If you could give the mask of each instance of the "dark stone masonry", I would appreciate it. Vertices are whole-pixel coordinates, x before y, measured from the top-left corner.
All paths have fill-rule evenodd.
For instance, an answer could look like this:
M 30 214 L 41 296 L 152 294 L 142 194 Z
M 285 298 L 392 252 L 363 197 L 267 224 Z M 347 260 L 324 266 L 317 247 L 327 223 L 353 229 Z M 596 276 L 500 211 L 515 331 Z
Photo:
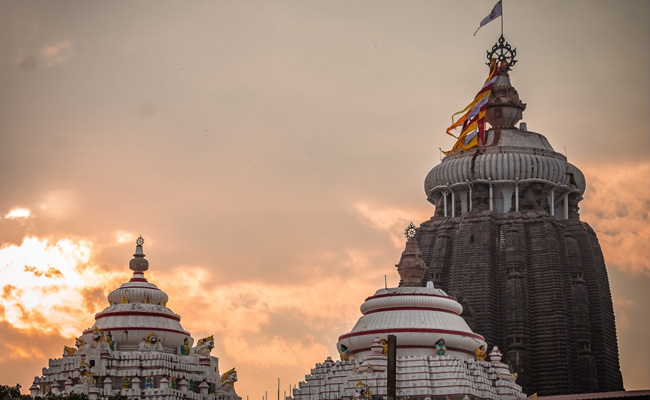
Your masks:
M 488 123 L 494 128 L 486 132 L 486 145 L 448 156 L 427 175 L 425 190 L 429 201 L 436 206 L 434 217 L 419 226 L 416 236 L 426 267 L 422 285 L 429 281 L 457 298 L 464 308 L 463 316 L 473 331 L 483 335 L 490 346 L 498 346 L 504 354 L 503 361 L 519 374 L 517 382 L 530 394 L 548 395 L 622 390 L 615 322 L 606 266 L 596 234 L 587 223 L 580 220 L 578 211 L 586 186 L 584 177 L 578 168 L 568 163 L 565 156 L 554 151 L 544 136 L 527 130 L 525 124 L 515 127 L 524 108 L 506 72 L 501 72 L 489 103 Z M 497 118 L 502 114 L 500 108 L 518 113 L 518 117 L 505 122 Z

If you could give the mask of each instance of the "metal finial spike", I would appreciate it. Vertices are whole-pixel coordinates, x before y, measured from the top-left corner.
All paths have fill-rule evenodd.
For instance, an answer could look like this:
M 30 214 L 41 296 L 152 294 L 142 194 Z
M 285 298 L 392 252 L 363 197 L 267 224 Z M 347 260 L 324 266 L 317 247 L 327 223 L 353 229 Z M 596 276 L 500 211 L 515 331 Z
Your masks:
M 407 227 L 404 232 L 405 236 L 408 239 L 406 240 L 410 240 L 414 238 L 416 234 L 416 229 L 415 225 L 411 222 Z
M 142 247 L 142 246 L 144 242 L 144 240 L 142 236 L 140 235 L 136 241 L 136 245 Z

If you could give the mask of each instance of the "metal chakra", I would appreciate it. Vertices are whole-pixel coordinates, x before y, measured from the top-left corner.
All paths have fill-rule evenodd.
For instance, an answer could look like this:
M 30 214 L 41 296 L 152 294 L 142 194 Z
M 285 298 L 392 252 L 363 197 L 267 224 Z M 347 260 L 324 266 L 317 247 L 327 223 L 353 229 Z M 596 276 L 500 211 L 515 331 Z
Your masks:
M 410 240 L 414 238 L 416 234 L 416 228 L 412 222 L 411 222 L 405 230 L 404 233 L 407 240 Z
M 140 235 L 137 240 L 136 242 L 137 246 L 142 246 L 144 242 L 144 240 L 142 236 Z
M 516 48 L 512 48 L 510 44 L 506 41 L 502 34 L 492 48 L 491 51 L 487 51 L 487 57 L 488 61 L 486 65 L 490 65 L 493 58 L 495 58 L 502 70 L 510 71 L 515 64 L 519 61 L 515 59 L 516 53 Z

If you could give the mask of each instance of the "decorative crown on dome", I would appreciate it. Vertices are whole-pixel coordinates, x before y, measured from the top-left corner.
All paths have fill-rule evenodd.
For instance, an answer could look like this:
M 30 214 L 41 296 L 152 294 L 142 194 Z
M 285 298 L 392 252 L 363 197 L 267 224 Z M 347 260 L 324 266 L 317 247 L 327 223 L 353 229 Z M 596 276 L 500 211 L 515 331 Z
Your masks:
M 144 240 L 142 236 L 139 236 L 136 242 L 136 247 L 134 255 L 133 253 L 134 258 L 130 260 L 129 265 L 130 269 L 136 272 L 143 272 L 148 270 L 149 266 L 148 261 L 144 257 L 146 256 L 143 252 L 143 246 Z

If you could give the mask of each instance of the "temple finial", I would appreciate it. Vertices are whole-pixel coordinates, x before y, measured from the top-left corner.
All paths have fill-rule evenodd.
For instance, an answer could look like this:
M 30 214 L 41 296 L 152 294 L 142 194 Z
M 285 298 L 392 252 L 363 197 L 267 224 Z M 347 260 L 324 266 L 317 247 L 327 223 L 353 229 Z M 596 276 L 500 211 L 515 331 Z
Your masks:
M 415 225 L 411 222 L 407 227 L 404 232 L 405 236 L 408 239 L 406 240 L 411 240 L 415 237 L 416 233 L 416 229 Z
M 148 261 L 144 258 L 145 256 L 142 245 L 143 245 L 144 241 L 143 237 L 140 235 L 136 241 L 136 247 L 134 255 L 133 253 L 134 258 L 130 261 L 129 266 L 133 271 L 140 272 L 145 272 L 148 268 Z

